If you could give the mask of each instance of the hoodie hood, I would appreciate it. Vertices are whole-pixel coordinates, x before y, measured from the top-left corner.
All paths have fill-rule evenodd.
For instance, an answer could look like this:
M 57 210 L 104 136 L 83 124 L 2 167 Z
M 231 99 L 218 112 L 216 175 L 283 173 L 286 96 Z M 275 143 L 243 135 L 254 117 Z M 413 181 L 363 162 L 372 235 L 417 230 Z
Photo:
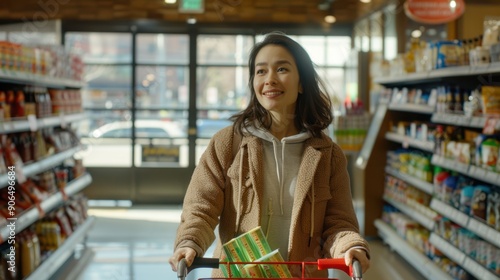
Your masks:
M 263 128 L 259 128 L 252 126 L 246 128 L 246 131 L 251 134 L 266 141 L 271 142 L 275 142 L 273 141 L 285 143 L 299 143 L 303 142 L 311 137 L 310 133 L 308 132 L 302 132 L 298 134 L 286 137 L 281 140 L 281 141 L 278 139 L 267 130 Z

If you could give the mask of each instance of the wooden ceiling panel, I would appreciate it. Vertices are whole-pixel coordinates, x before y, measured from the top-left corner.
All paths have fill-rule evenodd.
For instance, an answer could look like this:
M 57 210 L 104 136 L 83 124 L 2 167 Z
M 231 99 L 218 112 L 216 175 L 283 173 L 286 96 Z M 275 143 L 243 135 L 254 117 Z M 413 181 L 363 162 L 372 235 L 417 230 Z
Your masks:
M 333 0 L 329 10 L 320 10 L 319 5 L 327 0 L 205 0 L 205 13 L 178 13 L 179 4 L 167 4 L 162 0 L 81 0 L 59 1 L 19 0 L 17 1 L 9 1 L 0 7 L 0 16 L 2 20 L 20 20 L 33 18 L 41 13 L 45 13 L 45 17 L 49 19 L 86 19 L 90 20 L 139 19 L 162 19 L 177 22 L 184 22 L 189 18 L 196 18 L 198 23 L 215 23 L 219 22 L 232 23 L 291 23 L 314 24 L 321 23 L 325 15 L 332 14 L 337 17 L 337 22 L 350 23 L 362 17 L 389 0 L 374 0 L 369 4 L 364 4 L 356 0 Z M 44 3 L 50 3 L 57 6 L 43 7 Z

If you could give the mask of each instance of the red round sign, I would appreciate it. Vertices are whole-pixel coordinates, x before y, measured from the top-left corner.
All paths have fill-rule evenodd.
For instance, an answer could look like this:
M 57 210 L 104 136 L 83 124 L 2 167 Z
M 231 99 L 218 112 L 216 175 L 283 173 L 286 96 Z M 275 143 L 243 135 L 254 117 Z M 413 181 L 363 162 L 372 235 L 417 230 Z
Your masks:
M 465 4 L 463 0 L 407 0 L 404 6 L 406 15 L 413 20 L 418 22 L 430 24 L 441 24 L 449 22 L 455 20 L 463 14 L 465 10 Z

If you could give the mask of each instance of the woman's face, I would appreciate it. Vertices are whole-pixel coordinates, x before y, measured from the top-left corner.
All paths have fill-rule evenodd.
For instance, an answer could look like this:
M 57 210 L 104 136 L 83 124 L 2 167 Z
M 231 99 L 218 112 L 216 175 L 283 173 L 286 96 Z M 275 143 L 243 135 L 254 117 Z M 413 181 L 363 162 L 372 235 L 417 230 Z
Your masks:
M 302 92 L 297 66 L 293 57 L 288 50 L 283 47 L 276 45 L 266 45 L 258 53 L 255 60 L 255 70 L 253 84 L 254 91 L 259 102 L 266 110 L 279 114 L 295 114 L 295 106 L 299 92 Z

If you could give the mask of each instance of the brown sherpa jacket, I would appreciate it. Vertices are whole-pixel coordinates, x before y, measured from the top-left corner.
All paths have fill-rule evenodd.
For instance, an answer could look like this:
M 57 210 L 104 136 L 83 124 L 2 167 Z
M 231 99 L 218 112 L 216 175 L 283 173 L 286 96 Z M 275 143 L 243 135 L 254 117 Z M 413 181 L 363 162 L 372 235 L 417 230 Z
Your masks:
M 265 172 L 263 168 L 263 147 L 262 140 L 252 135 L 242 137 L 237 154 L 233 156 L 233 129 L 230 125 L 214 135 L 193 174 L 184 199 L 183 210 L 174 248 L 191 247 L 202 257 L 215 239 L 214 230 L 219 223 L 219 232 L 214 257 L 220 257 L 221 245 L 240 234 L 248 231 L 260 225 L 263 178 Z M 352 203 L 346 157 L 340 147 L 327 136 L 323 134 L 322 138 L 309 138 L 304 143 L 304 151 L 297 179 L 290 232 L 288 261 L 314 261 L 320 258 L 340 258 L 350 247 L 361 246 L 369 252 L 368 244 L 359 234 L 358 225 Z M 312 266 L 306 266 L 308 277 L 326 277 L 326 271 L 318 271 Z M 300 276 L 299 267 L 290 267 L 294 276 Z M 215 271 L 213 276 L 221 277 L 220 271 Z

